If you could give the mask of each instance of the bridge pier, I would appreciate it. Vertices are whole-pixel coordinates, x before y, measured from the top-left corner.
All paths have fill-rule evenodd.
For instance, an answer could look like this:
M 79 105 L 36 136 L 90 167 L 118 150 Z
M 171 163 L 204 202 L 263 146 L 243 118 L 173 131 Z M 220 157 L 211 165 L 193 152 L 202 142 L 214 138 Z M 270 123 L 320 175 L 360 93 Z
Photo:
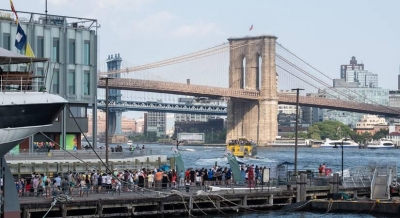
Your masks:
M 247 139 L 256 141 L 261 146 L 268 146 L 276 139 L 277 133 L 277 106 L 278 102 L 275 60 L 275 50 L 276 36 L 259 36 L 257 37 L 233 38 L 228 39 L 230 43 L 230 53 L 229 88 L 257 91 L 260 91 L 260 98 L 256 101 L 236 99 L 231 98 L 228 104 L 227 137 L 227 141 L 236 139 L 242 137 L 246 137 Z

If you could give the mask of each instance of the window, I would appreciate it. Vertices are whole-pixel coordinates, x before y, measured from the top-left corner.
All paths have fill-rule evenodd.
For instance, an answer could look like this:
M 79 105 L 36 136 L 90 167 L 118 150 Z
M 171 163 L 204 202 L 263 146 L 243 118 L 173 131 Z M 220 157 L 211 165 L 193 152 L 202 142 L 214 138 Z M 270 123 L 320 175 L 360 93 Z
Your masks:
M 11 50 L 10 34 L 6 33 L 4 33 L 3 36 L 3 48 L 8 49 L 6 50 Z
M 44 79 L 44 73 L 43 68 L 37 68 L 36 73 L 38 84 L 39 87 L 45 86 Z
M 80 106 L 70 106 L 70 112 L 71 110 L 70 117 L 81 118 L 85 118 L 87 117 L 86 112 L 86 107 Z
M 38 36 L 37 39 L 36 52 L 36 56 L 42 58 L 44 57 L 44 38 L 40 36 Z
M 75 40 L 70 39 L 69 42 L 69 63 L 71 64 L 75 64 Z
M 73 95 L 75 94 L 75 71 L 69 71 L 68 76 L 68 94 Z
M 90 87 L 91 89 L 90 82 L 90 71 L 85 71 L 84 74 L 84 88 L 83 86 L 84 91 L 84 95 L 90 95 Z
M 84 44 L 84 64 L 86 65 L 90 65 L 90 43 L 89 41 L 85 41 Z
M 52 88 L 51 92 L 57 94 L 59 94 L 59 71 L 54 70 L 53 73 L 52 84 L 51 88 L 52 86 Z
M 52 56 L 52 61 L 55 62 L 59 62 L 59 38 L 53 38 Z

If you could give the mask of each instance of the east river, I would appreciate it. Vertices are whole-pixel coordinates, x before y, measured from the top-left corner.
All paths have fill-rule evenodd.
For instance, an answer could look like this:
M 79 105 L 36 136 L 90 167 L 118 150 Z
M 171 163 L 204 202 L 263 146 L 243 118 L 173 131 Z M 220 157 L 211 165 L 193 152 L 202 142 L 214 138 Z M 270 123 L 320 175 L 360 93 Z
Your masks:
M 310 170 L 317 171 L 319 165 L 324 163 L 335 172 L 341 171 L 341 164 L 342 152 L 341 148 L 320 148 L 298 147 L 298 170 Z M 400 149 L 369 149 L 345 148 L 343 157 L 344 159 L 344 169 L 351 168 L 359 166 L 364 167 L 372 163 L 396 163 L 399 168 Z M 225 146 L 216 147 L 192 146 L 179 146 L 179 150 L 182 156 L 186 168 L 192 167 L 197 168 L 211 168 L 216 162 L 220 166 L 228 166 L 228 162 L 224 156 Z M 278 148 L 258 148 L 257 158 L 248 158 L 238 159 L 246 164 L 262 166 L 273 167 L 285 161 L 294 163 L 294 147 L 280 147 Z M 307 218 L 328 217 L 382 217 L 384 216 L 365 214 L 341 214 L 329 213 L 329 214 L 305 212 L 289 212 L 271 211 L 273 212 L 243 214 L 224 216 L 214 216 L 217 217 L 232 217 L 245 218 L 268 217 L 278 217 L 287 218 L 302 217 Z M 169 156 L 173 156 L 172 149 L 173 145 L 146 144 L 146 148 L 160 149 L 161 153 Z M 294 165 L 289 165 L 289 171 Z

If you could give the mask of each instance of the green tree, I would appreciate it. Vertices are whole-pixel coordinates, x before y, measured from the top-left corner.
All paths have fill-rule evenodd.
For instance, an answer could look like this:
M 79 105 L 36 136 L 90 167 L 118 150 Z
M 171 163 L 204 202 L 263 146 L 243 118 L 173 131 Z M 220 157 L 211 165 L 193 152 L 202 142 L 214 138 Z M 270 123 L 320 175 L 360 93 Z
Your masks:
M 389 134 L 389 130 L 387 129 L 380 129 L 379 131 L 374 134 L 372 138 L 375 140 L 378 140 L 382 138 L 387 138 L 385 137 Z
M 350 137 L 355 133 L 348 126 L 338 121 L 325 121 L 323 122 L 318 122 L 309 127 L 308 131 L 308 135 L 310 138 L 317 139 L 323 139 L 323 140 L 327 138 L 336 140 L 340 139 L 344 137 Z

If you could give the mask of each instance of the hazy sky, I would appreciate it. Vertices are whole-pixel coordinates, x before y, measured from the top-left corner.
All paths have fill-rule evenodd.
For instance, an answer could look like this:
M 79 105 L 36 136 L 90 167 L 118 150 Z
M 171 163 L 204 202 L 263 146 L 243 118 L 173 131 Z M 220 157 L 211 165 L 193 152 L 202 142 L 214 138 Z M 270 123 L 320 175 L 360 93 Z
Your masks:
M 48 13 L 91 18 L 97 19 L 101 26 L 99 30 L 99 38 L 100 60 L 105 60 L 108 54 L 120 53 L 124 60 L 136 65 L 152 62 L 196 51 L 224 43 L 228 37 L 249 35 L 272 34 L 277 36 L 279 42 L 322 71 L 334 77 L 339 77 L 340 65 L 349 62 L 351 56 L 356 56 L 358 60 L 363 62 L 368 70 L 378 74 L 380 86 L 390 89 L 397 89 L 397 77 L 399 73 L 400 55 L 400 31 L 397 25 L 400 20 L 400 14 L 398 10 L 400 2 L 393 0 L 380 1 L 362 0 L 351 0 L 321 1 L 317 0 L 245 1 L 224 0 L 216 1 L 196 1 L 126 0 L 48 0 Z M 22 11 L 45 12 L 45 1 L 13 0 L 16 9 Z M 2 0 L 4 8 L 9 9 L 9 0 Z M 249 28 L 253 23 L 254 28 L 250 33 Z
M 400 58 L 400 33 L 398 24 L 400 20 L 400 1 L 390 0 L 381 1 L 363 0 L 341 0 L 331 1 L 309 0 L 278 0 L 240 1 L 230 0 L 210 1 L 206 0 L 198 1 L 124 0 L 48 0 L 48 13 L 97 19 L 101 26 L 99 30 L 99 61 L 105 60 L 108 54 L 120 53 L 124 60 L 136 65 L 149 63 L 215 46 L 224 42 L 231 36 L 238 36 L 269 34 L 276 35 L 279 42 L 322 71 L 334 78 L 340 77 L 340 64 L 347 64 L 352 56 L 356 56 L 359 61 L 365 64 L 366 69 L 379 75 L 379 86 L 389 89 L 397 89 L 397 76 L 399 72 Z M 38 12 L 45 13 L 45 1 L 13 0 L 16 10 Z M 4 9 L 9 9 L 9 0 L 1 0 Z M 254 28 L 249 32 L 249 27 L 253 24 Z

